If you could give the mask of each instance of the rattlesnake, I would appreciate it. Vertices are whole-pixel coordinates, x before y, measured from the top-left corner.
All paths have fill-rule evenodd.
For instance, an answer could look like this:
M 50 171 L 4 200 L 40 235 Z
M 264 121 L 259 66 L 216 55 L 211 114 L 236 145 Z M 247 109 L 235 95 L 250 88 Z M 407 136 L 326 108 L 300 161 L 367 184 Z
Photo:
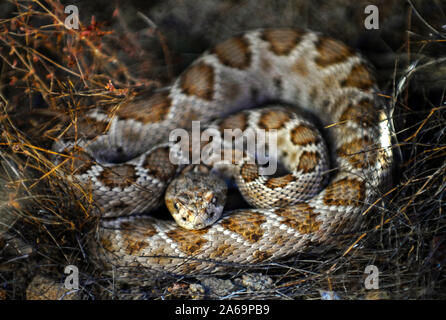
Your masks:
M 378 200 L 379 191 L 390 171 L 392 160 L 390 132 L 383 102 L 369 66 L 365 60 L 342 43 L 314 32 L 289 29 L 259 29 L 242 34 L 218 44 L 192 63 L 169 88 L 158 92 L 148 99 L 138 99 L 104 110 L 95 109 L 76 122 L 75 129 L 66 130 L 54 149 L 58 151 L 82 150 L 75 163 L 73 175 L 91 190 L 102 218 L 95 237 L 88 243 L 89 253 L 93 259 L 106 267 L 134 268 L 138 267 L 181 274 L 196 272 L 211 272 L 227 265 L 271 261 L 306 249 L 309 245 L 334 241 L 334 235 L 351 231 L 365 224 L 363 217 Z M 260 177 L 256 165 L 246 164 L 238 167 L 239 180 L 245 183 L 245 194 L 255 189 L 261 181 L 268 186 L 258 199 L 249 202 L 263 207 L 227 212 L 212 225 L 200 230 L 184 230 L 173 221 L 140 214 L 158 206 L 163 199 L 163 193 L 172 177 L 178 174 L 181 167 L 169 161 L 168 135 L 175 128 L 190 128 L 192 119 L 207 123 L 214 119 L 216 127 L 244 129 L 248 126 L 269 130 L 286 130 L 288 138 L 279 139 L 277 143 L 302 146 L 319 144 L 321 138 L 305 125 L 298 123 L 288 109 L 270 108 L 244 112 L 240 110 L 261 105 L 269 101 L 278 101 L 296 106 L 318 119 L 328 149 L 327 155 L 318 149 L 294 152 L 290 149 L 288 156 L 297 173 L 289 173 L 279 177 Z M 294 183 L 300 173 L 312 173 L 320 170 L 319 181 L 321 190 L 313 190 L 302 198 L 290 194 L 287 186 Z M 329 169 L 319 162 L 323 157 L 330 161 Z M 272 199 L 270 192 L 278 195 L 280 199 Z

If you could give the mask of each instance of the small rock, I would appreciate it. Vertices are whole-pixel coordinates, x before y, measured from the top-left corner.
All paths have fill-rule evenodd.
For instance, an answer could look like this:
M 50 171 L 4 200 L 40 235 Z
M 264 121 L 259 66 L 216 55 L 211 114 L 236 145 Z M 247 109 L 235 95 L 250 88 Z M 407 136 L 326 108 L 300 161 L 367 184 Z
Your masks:
M 229 280 L 225 280 L 212 277 L 202 279 L 201 283 L 207 290 L 209 295 L 212 297 L 213 296 L 223 297 L 231 294 L 236 290 L 236 286 Z
M 270 289 L 273 287 L 273 280 L 268 276 L 261 274 L 245 274 L 243 275 L 242 275 L 241 279 L 236 279 L 235 281 L 239 284 L 246 288 L 249 291 L 261 291 L 265 290 Z

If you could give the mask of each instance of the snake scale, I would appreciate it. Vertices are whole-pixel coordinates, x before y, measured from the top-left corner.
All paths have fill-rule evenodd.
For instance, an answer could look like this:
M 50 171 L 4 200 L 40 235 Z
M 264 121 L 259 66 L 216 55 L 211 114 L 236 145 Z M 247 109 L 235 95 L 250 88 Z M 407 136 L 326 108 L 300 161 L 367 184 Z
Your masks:
M 95 237 L 88 245 L 90 255 L 108 270 L 112 266 L 123 268 L 143 268 L 178 274 L 216 271 L 229 264 L 251 264 L 270 261 L 299 252 L 315 244 L 335 241 L 334 235 L 354 230 L 364 224 L 363 214 L 378 200 L 379 190 L 391 170 L 392 158 L 389 126 L 385 111 L 385 104 L 380 96 L 371 68 L 365 60 L 341 42 L 314 32 L 289 29 L 258 29 L 236 36 L 218 44 L 197 59 L 167 88 L 146 99 L 139 99 L 105 110 L 95 109 L 77 122 L 75 133 L 69 129 L 56 145 L 55 150 L 67 150 L 77 144 L 84 151 L 76 162 L 74 175 L 92 192 L 102 218 Z M 276 143 L 288 145 L 281 152 L 292 172 L 278 177 L 261 177 L 256 165 L 245 163 L 239 166 L 235 174 L 242 193 L 259 193 L 260 200 L 247 201 L 257 207 L 227 212 L 213 224 L 199 230 L 185 230 L 173 221 L 140 214 L 155 208 L 163 201 L 164 192 L 172 178 L 179 174 L 181 167 L 169 161 L 169 148 L 166 144 L 170 132 L 176 128 L 190 128 L 192 119 L 207 123 L 217 119 L 214 125 L 220 128 L 243 129 L 250 127 L 283 132 Z M 327 146 L 327 156 L 320 148 L 320 136 L 299 120 L 287 109 L 276 107 L 243 111 L 269 101 L 278 101 L 297 106 L 319 119 Z M 310 175 L 310 180 L 318 179 L 321 185 L 303 197 L 293 194 L 289 185 L 296 185 L 300 173 Z M 324 159 L 329 160 L 329 171 L 320 161 Z M 312 173 L 324 171 L 322 179 Z

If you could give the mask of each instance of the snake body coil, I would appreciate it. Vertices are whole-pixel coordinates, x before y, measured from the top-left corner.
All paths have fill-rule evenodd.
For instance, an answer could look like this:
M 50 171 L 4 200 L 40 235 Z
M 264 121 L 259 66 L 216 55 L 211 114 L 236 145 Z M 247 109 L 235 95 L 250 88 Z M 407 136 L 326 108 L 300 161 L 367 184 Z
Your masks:
M 352 230 L 365 222 L 361 215 L 378 199 L 378 189 L 385 181 L 391 166 L 390 134 L 384 108 L 373 75 L 364 59 L 340 42 L 315 33 L 286 29 L 254 30 L 225 41 L 206 52 L 181 74 L 168 90 L 156 94 L 148 100 L 133 101 L 111 110 L 95 110 L 78 124 L 79 142 L 88 154 L 75 173 L 77 178 L 91 188 L 103 218 L 96 237 L 89 246 L 90 254 L 101 263 L 126 268 L 141 267 L 181 274 L 197 271 L 214 271 L 224 263 L 254 263 L 274 260 L 303 250 L 311 244 L 333 240 L 333 235 Z M 278 144 L 302 146 L 318 145 L 319 138 L 303 124 L 294 122 L 292 114 L 280 109 L 261 109 L 246 113 L 239 111 L 268 101 L 282 101 L 305 109 L 320 120 L 327 142 L 331 164 L 328 181 L 316 195 L 293 202 L 288 186 L 295 183 L 299 175 L 293 173 L 280 177 L 265 178 L 247 164 L 240 167 L 238 178 L 246 190 L 263 190 L 259 203 L 270 202 L 270 208 L 245 209 L 227 213 L 213 225 L 201 230 L 185 230 L 172 221 L 134 214 L 158 207 L 169 181 L 180 169 L 169 161 L 169 149 L 164 145 L 172 129 L 182 127 L 189 128 L 192 120 L 209 121 L 219 117 L 219 128 L 244 129 L 248 126 L 265 130 L 283 130 L 285 139 L 278 139 Z M 310 173 L 319 169 L 320 149 L 309 148 L 287 156 L 297 172 Z M 280 200 L 271 200 L 268 190 L 279 195 Z M 256 188 L 261 184 L 269 189 Z

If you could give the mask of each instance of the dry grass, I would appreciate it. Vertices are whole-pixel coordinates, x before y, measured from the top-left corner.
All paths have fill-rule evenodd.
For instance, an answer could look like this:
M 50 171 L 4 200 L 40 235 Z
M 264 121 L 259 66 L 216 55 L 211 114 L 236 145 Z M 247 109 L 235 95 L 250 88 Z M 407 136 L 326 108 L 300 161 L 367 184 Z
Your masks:
M 103 278 L 91 263 L 83 247 L 84 238 L 93 234 L 96 219 L 93 215 L 94 206 L 90 193 L 66 178 L 62 165 L 54 165 L 51 144 L 87 110 L 96 106 L 113 106 L 139 92 L 161 87 L 169 81 L 174 73 L 173 58 L 162 32 L 153 26 L 148 28 L 149 37 L 157 41 L 163 62 L 157 61 L 155 55 L 145 49 L 117 10 L 114 17 L 121 28 L 113 29 L 92 18 L 88 25 L 81 24 L 80 30 L 68 30 L 62 25 L 66 15 L 59 1 L 11 1 L 15 13 L 0 21 L 0 131 L 0 184 L 0 298 L 25 299 L 25 288 L 35 274 L 43 274 L 58 280 L 64 279 L 63 268 L 71 263 L 80 267 L 82 291 L 87 298 L 125 297 L 128 290 L 111 286 L 112 279 Z M 247 299 L 320 299 L 321 292 L 333 291 L 343 299 L 383 298 L 404 299 L 446 299 L 445 284 L 446 237 L 443 195 L 445 190 L 446 121 L 445 117 L 446 59 L 438 53 L 446 50 L 446 33 L 432 25 L 412 3 L 407 6 L 407 34 L 405 42 L 400 44 L 387 98 L 391 107 L 395 134 L 396 167 L 393 184 L 385 194 L 385 200 L 376 204 L 378 208 L 367 231 L 346 237 L 342 245 L 320 252 L 305 253 L 274 264 L 238 269 L 219 278 L 232 280 L 248 272 L 267 273 L 273 281 L 272 286 L 257 291 L 235 290 L 220 298 Z M 146 298 L 180 298 L 201 297 L 202 293 L 191 294 L 191 285 L 198 282 L 196 277 L 184 278 L 167 276 L 157 278 L 146 290 Z M 380 273 L 380 290 L 364 289 L 365 267 L 371 264 L 378 266 Z M 412 30 L 412 23 L 415 19 L 428 29 L 428 34 Z M 153 71 L 158 63 L 167 66 L 161 73 Z M 64 164 L 69 164 L 73 156 L 62 155 Z M 147 74 L 158 76 L 148 79 Z

